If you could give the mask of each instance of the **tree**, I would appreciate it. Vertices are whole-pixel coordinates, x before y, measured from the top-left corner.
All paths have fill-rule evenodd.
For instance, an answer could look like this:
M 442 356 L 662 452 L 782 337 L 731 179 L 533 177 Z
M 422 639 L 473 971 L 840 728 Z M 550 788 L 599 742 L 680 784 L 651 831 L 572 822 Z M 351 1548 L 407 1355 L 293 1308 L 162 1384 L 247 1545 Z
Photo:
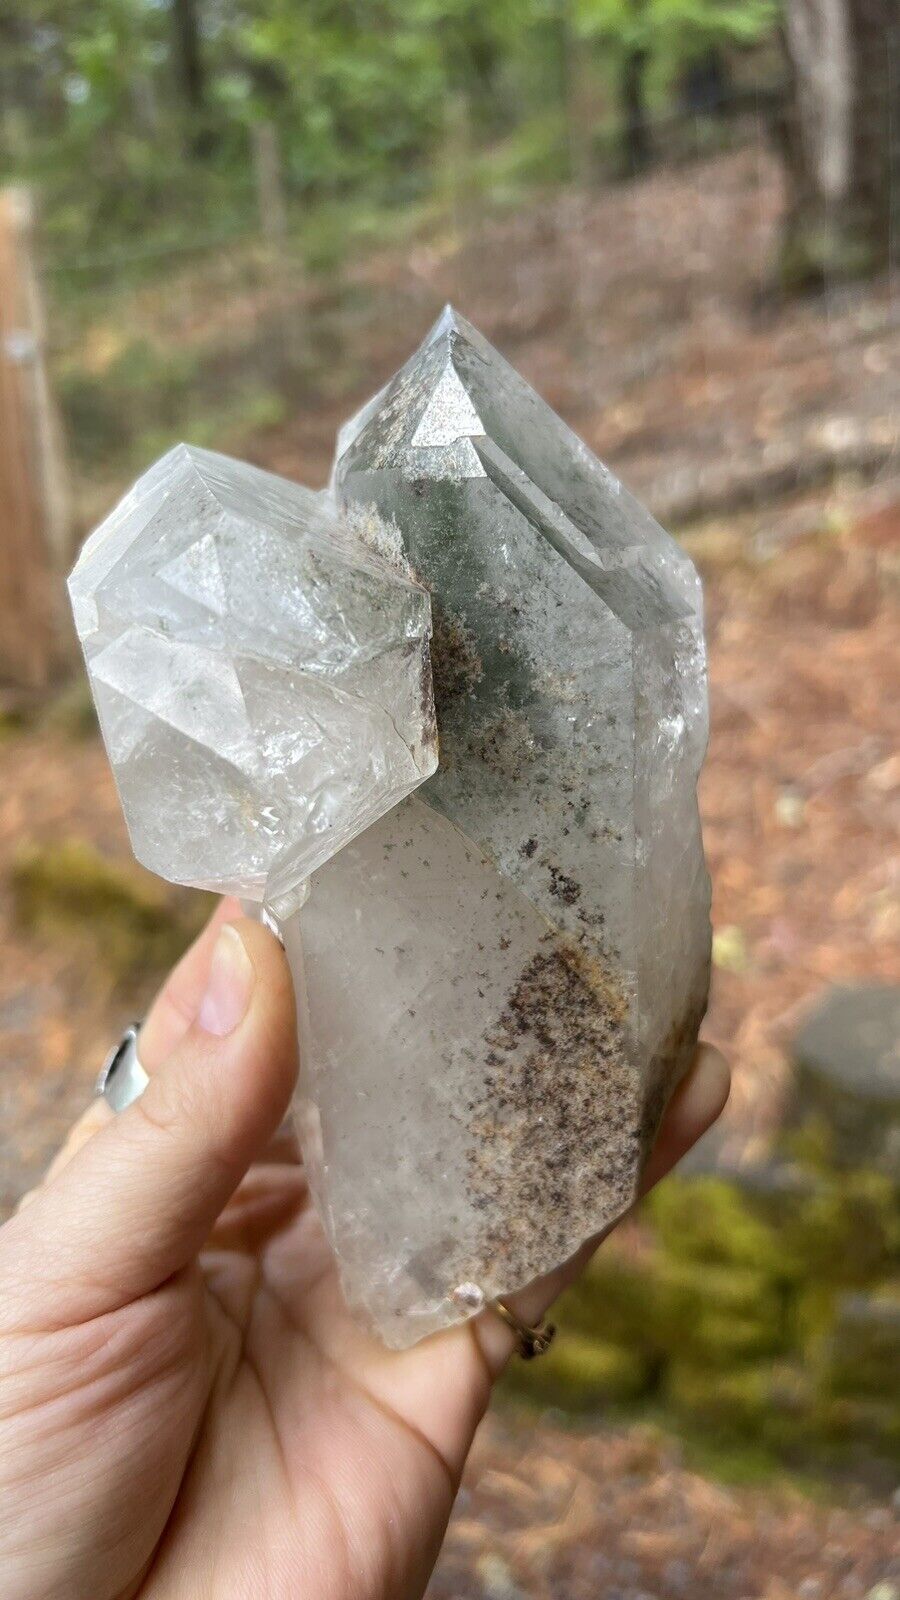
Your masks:
M 599 42 L 617 76 L 623 166 L 628 175 L 646 167 L 652 153 L 647 85 L 651 67 L 669 83 L 692 62 L 709 61 L 710 53 L 728 43 L 738 47 L 756 44 L 772 26 L 776 0 L 575 0 L 578 30 L 584 38 Z
M 214 144 L 208 116 L 206 70 L 202 47 L 198 0 L 171 0 L 173 51 L 173 64 L 187 118 L 185 142 L 188 155 L 204 158 L 211 154 Z
M 650 47 L 646 30 L 647 0 L 626 0 L 626 13 L 630 21 L 629 36 L 623 51 L 620 72 L 620 91 L 623 134 L 623 152 L 628 173 L 639 173 L 649 164 L 651 149 L 647 113 L 645 77 L 650 58 Z
M 789 182 L 789 203 L 782 245 L 782 275 L 788 287 L 817 287 L 831 279 L 856 275 L 886 267 L 896 242 L 892 240 L 891 219 L 897 195 L 897 158 L 900 150 L 900 26 L 894 0 L 787 0 L 784 35 L 792 86 L 781 131 Z
M 172 0 L 172 16 L 174 35 L 174 55 L 178 78 L 187 108 L 193 115 L 201 115 L 205 108 L 205 75 L 200 43 L 196 0 Z

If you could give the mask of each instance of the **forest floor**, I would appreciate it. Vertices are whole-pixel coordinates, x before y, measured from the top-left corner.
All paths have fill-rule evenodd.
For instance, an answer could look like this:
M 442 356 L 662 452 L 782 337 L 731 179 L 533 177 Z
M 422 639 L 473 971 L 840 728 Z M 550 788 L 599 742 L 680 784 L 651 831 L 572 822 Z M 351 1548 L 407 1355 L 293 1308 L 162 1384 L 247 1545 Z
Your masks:
M 545 1418 L 538 1431 L 515 1416 L 490 1416 L 477 1441 L 428 1600 L 895 1600 L 900 1590 L 900 1504 L 821 1505 L 789 1486 L 755 1489 L 727 1487 L 686 1468 L 677 1443 L 644 1429 L 573 1431 Z
M 900 317 L 885 283 L 787 307 L 764 289 L 779 203 L 777 173 L 762 153 L 750 150 L 589 198 L 563 196 L 512 217 L 470 219 L 397 255 L 387 247 L 349 265 L 335 286 L 302 285 L 308 379 L 292 420 L 240 439 L 241 452 L 304 481 L 324 481 L 337 422 L 402 360 L 444 299 L 452 298 L 676 531 L 694 554 L 706 584 L 713 732 L 700 795 L 714 892 L 715 968 L 707 1032 L 729 1052 L 736 1081 L 731 1105 L 709 1154 L 747 1161 L 764 1148 L 789 1078 L 790 1040 L 805 1009 L 831 981 L 900 979 L 900 742 L 896 599 L 900 567 L 900 464 L 896 452 Z M 861 1499 L 838 1510 L 786 1490 L 724 1489 L 687 1470 L 673 1445 L 637 1428 L 576 1432 L 508 1414 L 485 1426 L 432 1591 L 435 1600 L 796 1600 L 900 1600 L 898 1507 Z M 12 883 L 23 844 L 49 848 L 74 837 L 124 865 L 130 852 L 104 754 L 74 699 L 6 730 L 0 750 L 0 1216 L 35 1179 L 87 1098 L 101 1056 L 124 1018 L 141 1013 L 157 975 L 117 967 L 90 920 L 22 927 Z M 196 323 L 180 328 L 182 298 L 144 290 L 139 304 L 165 339 L 199 338 Z M 238 359 L 243 315 L 255 338 L 270 327 L 270 304 L 229 304 L 230 358 Z M 81 486 L 83 506 L 98 496 L 97 482 Z M 167 906 L 183 907 L 178 892 L 160 891 Z
M 764 142 L 652 175 L 641 181 L 584 194 L 563 192 L 510 215 L 488 214 L 474 202 L 442 230 L 401 250 L 367 251 L 327 283 L 299 283 L 290 291 L 309 312 L 297 319 L 298 339 L 307 339 L 306 374 L 288 424 L 260 441 L 268 463 L 314 483 L 327 477 L 336 428 L 401 362 L 447 300 L 469 317 L 667 526 L 681 526 L 703 514 L 772 501 L 845 470 L 871 475 L 897 467 L 900 315 L 894 284 L 837 287 L 820 299 L 786 302 L 774 291 L 771 279 L 782 201 L 780 169 Z M 180 340 L 197 336 L 195 313 L 180 314 L 169 288 L 166 298 Z M 264 302 L 250 295 L 243 314 L 248 328 L 265 328 Z M 242 333 L 232 323 L 232 346 L 240 348 Z

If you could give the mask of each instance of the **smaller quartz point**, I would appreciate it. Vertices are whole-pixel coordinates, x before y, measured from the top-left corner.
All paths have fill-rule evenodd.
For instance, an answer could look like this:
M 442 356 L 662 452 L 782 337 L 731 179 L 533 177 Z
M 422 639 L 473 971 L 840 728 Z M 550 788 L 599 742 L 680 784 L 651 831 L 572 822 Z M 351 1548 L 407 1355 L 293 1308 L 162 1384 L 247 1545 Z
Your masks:
M 276 917 L 287 917 L 302 903 L 309 875 L 416 787 L 436 768 L 437 752 L 429 654 L 430 606 L 428 593 L 349 528 L 320 496 L 253 466 L 180 444 L 148 470 L 86 542 L 69 581 L 71 599 L 104 737 L 137 858 L 172 881 L 263 902 Z

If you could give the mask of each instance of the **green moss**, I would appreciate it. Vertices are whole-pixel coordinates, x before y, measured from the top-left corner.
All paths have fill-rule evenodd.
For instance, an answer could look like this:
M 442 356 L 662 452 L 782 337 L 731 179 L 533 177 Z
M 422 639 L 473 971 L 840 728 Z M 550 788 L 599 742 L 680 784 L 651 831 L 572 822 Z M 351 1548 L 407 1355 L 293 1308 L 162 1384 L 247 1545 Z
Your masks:
M 817 1399 L 810 1416 L 810 1431 L 817 1442 L 828 1449 L 833 1460 L 860 1452 L 873 1451 L 882 1459 L 892 1462 L 900 1462 L 900 1405 L 886 1398 L 835 1396 L 824 1396 Z
M 204 895 L 174 892 L 137 866 L 110 862 L 84 840 L 72 839 L 56 845 L 23 846 L 12 866 L 11 886 L 19 922 L 43 938 L 61 940 L 75 950 L 87 943 L 113 978 L 123 978 L 139 971 L 161 970 L 177 958 L 205 920 L 210 904 Z
M 688 1418 L 694 1426 L 700 1424 L 738 1436 L 749 1436 L 770 1444 L 782 1442 L 785 1431 L 795 1435 L 800 1420 L 809 1410 L 814 1394 L 812 1381 L 799 1365 L 781 1362 L 761 1363 L 718 1372 L 687 1362 L 674 1362 L 668 1372 L 664 1392 L 674 1410 Z
M 890 1178 L 881 1173 L 860 1170 L 846 1172 L 824 1181 L 801 1203 L 783 1229 L 783 1244 L 790 1256 L 804 1264 L 807 1281 L 819 1281 L 852 1286 L 869 1284 L 900 1266 L 900 1212 L 896 1188 Z
M 784 1341 L 784 1314 L 781 1298 L 763 1273 L 752 1269 L 674 1259 L 658 1253 L 637 1265 L 611 1253 L 600 1258 L 561 1303 L 560 1316 L 582 1333 L 618 1343 L 657 1362 L 669 1357 L 694 1357 L 717 1367 L 779 1351 Z
M 804 218 L 793 222 L 784 232 L 779 251 L 778 274 L 781 287 L 789 294 L 820 293 L 826 286 L 841 282 L 849 282 L 872 275 L 883 262 L 884 246 L 872 239 L 863 219 L 843 219 L 839 227 L 828 220 Z
M 838 1291 L 834 1285 L 814 1278 L 812 1282 L 803 1286 L 792 1299 L 789 1310 L 791 1343 L 810 1360 L 815 1356 L 833 1325 Z
M 582 1333 L 586 1338 L 601 1338 L 647 1354 L 662 1353 L 656 1341 L 656 1330 L 664 1319 L 665 1309 L 655 1283 L 653 1271 L 643 1265 L 637 1266 L 610 1248 L 597 1256 L 583 1276 L 559 1301 L 557 1319 L 563 1327 Z
M 900 1426 L 900 1395 L 897 1388 L 900 1375 L 900 1281 L 882 1286 L 872 1293 L 860 1293 L 842 1296 L 836 1305 L 833 1325 L 822 1342 L 825 1384 L 829 1392 L 840 1395 L 871 1397 L 891 1401 L 896 1419 Z
M 780 1150 L 786 1158 L 817 1174 L 831 1174 L 834 1166 L 835 1146 L 834 1134 L 825 1117 L 817 1113 L 804 1117 L 798 1125 L 783 1131 L 778 1142 Z
M 564 1329 L 544 1357 L 532 1363 L 515 1362 L 508 1370 L 505 1385 L 508 1392 L 520 1394 L 532 1402 L 554 1405 L 572 1411 L 588 1410 L 606 1405 L 633 1402 L 647 1392 L 652 1380 L 650 1364 L 640 1354 L 606 1342 L 593 1340 Z
M 783 1241 L 778 1230 L 761 1216 L 761 1205 L 734 1185 L 720 1178 L 710 1176 L 687 1180 L 671 1179 L 657 1187 L 645 1203 L 644 1211 L 665 1250 L 675 1258 L 698 1262 L 753 1268 L 778 1279 L 796 1269 L 796 1262 L 787 1262 Z
M 896 1186 L 886 1174 L 862 1170 L 836 1173 L 825 1166 L 824 1161 L 814 1179 L 810 1173 L 807 1188 L 775 1195 L 750 1193 L 717 1177 L 667 1181 L 649 1197 L 644 1211 L 666 1253 L 674 1258 L 704 1263 L 749 1267 L 764 1273 L 775 1283 L 786 1284 L 815 1280 L 849 1285 L 870 1283 L 900 1263 L 900 1208 Z
M 799 1470 L 796 1464 L 786 1467 L 780 1453 L 763 1444 L 759 1440 L 693 1429 L 679 1417 L 677 1437 L 683 1449 L 685 1463 L 689 1469 L 703 1476 L 715 1478 L 739 1487 L 761 1487 L 771 1492 L 776 1483 L 792 1491 L 803 1493 L 813 1498 L 821 1497 L 823 1484 L 819 1476 Z
M 19 713 L 9 710 L 0 710 L 0 743 L 16 737 L 22 732 L 25 725 L 23 717 Z
M 677 1314 L 666 1346 L 672 1356 L 688 1355 L 716 1367 L 777 1352 L 784 1344 L 784 1316 L 781 1298 L 764 1273 L 751 1268 L 690 1262 L 664 1261 L 660 1267 Z
M 792 1472 L 889 1477 L 900 1450 L 900 1404 L 895 1395 L 900 1366 L 900 1216 L 896 1186 L 883 1174 L 858 1170 L 835 1172 L 822 1139 L 802 1171 L 784 1167 L 753 1189 L 716 1176 L 669 1180 L 645 1204 L 641 1216 L 653 1238 L 629 1250 L 612 1242 L 558 1305 L 560 1336 L 543 1374 L 540 1362 L 510 1378 L 517 1394 L 575 1412 L 604 1401 L 653 1410 L 728 1475 L 782 1462 Z

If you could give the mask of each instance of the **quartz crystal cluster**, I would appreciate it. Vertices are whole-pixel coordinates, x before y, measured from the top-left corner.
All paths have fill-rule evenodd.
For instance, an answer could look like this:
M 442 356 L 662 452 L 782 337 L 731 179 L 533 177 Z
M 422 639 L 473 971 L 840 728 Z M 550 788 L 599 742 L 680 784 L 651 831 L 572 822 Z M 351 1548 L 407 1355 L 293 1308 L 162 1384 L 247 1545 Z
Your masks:
M 324 499 L 222 458 L 180 447 L 150 472 L 88 543 L 70 583 L 104 731 L 138 856 L 165 876 L 261 898 L 278 917 L 296 978 L 303 1064 L 297 1114 L 313 1188 L 351 1306 L 392 1346 L 405 1346 L 551 1269 L 630 1206 L 665 1103 L 689 1060 L 707 998 L 710 902 L 695 793 L 708 730 L 700 580 L 685 554 L 484 339 L 449 308 L 405 367 L 341 433 L 330 493 Z
M 86 542 L 68 585 L 104 737 L 136 855 L 145 865 L 171 880 L 265 902 L 274 915 L 288 916 L 302 900 L 308 875 L 434 771 L 437 753 L 429 658 L 430 601 L 424 590 L 366 546 L 311 492 L 242 462 L 180 444 L 155 464 Z

